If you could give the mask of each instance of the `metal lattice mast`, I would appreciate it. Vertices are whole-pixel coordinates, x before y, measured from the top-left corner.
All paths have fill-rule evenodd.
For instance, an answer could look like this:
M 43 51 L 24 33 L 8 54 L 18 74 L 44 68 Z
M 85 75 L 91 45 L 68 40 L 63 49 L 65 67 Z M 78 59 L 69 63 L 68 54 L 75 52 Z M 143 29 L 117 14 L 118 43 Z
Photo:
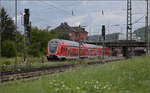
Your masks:
M 126 39 L 128 40 L 132 40 L 132 0 L 127 0 L 127 26 L 126 31 L 127 29 L 126 34 Z

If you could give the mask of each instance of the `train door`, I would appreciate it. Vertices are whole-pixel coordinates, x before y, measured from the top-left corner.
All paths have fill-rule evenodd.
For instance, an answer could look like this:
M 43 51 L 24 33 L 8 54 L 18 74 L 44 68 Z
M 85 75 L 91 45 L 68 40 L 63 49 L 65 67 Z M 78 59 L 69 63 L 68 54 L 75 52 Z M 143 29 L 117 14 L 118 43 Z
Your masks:
M 67 48 L 68 52 L 67 56 L 68 54 L 68 58 L 70 55 L 70 51 L 69 53 L 70 49 L 71 48 Z
M 62 50 L 62 56 L 67 56 L 66 51 L 67 53 L 67 48 L 65 47 L 63 47 Z
M 78 57 L 78 49 L 76 48 L 70 48 L 70 57 L 74 58 L 77 57 Z

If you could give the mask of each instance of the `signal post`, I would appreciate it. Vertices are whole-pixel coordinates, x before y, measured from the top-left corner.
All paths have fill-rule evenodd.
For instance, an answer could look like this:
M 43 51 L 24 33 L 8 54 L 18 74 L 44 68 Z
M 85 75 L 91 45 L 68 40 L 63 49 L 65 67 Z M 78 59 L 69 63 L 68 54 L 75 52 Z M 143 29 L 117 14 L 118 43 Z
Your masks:
M 25 12 L 24 17 L 24 62 L 28 61 L 27 60 L 27 44 L 28 46 L 31 42 L 31 26 L 30 17 L 30 13 L 29 9 L 25 9 L 24 12 Z

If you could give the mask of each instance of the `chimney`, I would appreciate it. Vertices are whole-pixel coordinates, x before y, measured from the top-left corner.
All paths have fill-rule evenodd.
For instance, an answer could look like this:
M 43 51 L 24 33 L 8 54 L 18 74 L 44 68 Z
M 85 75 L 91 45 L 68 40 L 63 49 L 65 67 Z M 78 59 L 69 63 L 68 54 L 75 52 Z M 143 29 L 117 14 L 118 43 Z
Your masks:
M 64 25 L 68 25 L 67 22 L 64 22 Z

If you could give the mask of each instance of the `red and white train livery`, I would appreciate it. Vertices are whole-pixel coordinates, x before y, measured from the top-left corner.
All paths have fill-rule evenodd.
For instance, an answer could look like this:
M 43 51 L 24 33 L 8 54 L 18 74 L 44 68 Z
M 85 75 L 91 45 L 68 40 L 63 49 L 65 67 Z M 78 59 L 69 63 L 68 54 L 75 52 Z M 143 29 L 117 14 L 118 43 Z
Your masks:
M 79 43 L 74 41 L 65 40 L 59 39 L 53 39 L 49 41 L 47 49 L 47 58 L 48 60 L 55 59 L 78 59 L 79 57 Z M 98 46 L 91 44 L 82 44 L 80 47 L 80 57 L 83 58 L 93 58 L 97 57 L 102 56 L 102 52 L 103 53 L 108 56 L 111 56 L 111 49 L 107 48 L 105 48 L 104 53 L 102 49 L 104 48 L 102 46 Z

